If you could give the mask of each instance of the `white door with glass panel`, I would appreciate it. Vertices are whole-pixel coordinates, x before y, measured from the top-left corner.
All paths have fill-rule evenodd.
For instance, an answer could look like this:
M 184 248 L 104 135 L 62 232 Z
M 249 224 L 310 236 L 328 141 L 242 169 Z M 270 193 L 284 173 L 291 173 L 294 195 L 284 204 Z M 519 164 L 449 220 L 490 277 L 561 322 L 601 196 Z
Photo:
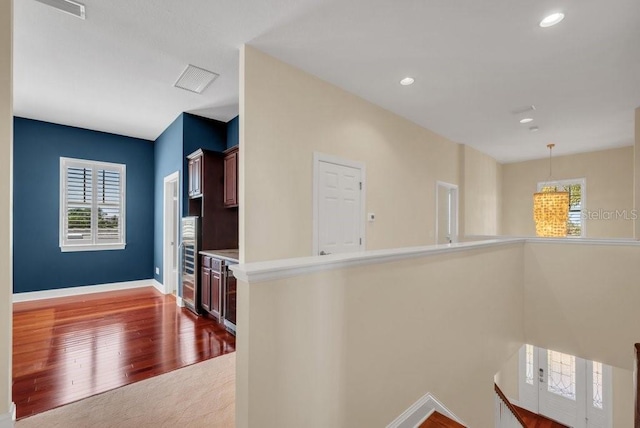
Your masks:
M 316 160 L 316 192 L 317 196 L 315 221 L 317 244 L 315 251 L 315 255 L 322 255 L 360 251 L 363 247 L 363 241 L 362 180 L 362 169 L 356 166 L 346 165 L 328 161 Z
M 559 352 L 535 347 L 531 345 L 525 345 L 520 352 L 520 379 L 519 383 L 520 405 L 528 410 L 542 415 L 568 426 L 576 428 L 611 428 L 612 418 L 611 367 L 602 364 Z

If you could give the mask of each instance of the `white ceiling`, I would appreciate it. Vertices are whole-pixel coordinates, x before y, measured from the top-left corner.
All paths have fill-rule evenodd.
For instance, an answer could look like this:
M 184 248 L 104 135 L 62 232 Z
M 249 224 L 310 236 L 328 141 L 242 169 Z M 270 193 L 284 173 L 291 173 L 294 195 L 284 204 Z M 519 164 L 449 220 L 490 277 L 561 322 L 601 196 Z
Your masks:
M 86 0 L 87 16 L 86 22 L 31 0 L 15 0 L 14 107 L 16 115 L 154 140 L 183 110 L 227 122 L 238 110 L 238 48 L 245 42 L 451 139 L 475 147 L 504 163 L 547 156 L 546 143 L 556 142 L 555 154 L 568 154 L 633 144 L 634 109 L 640 106 L 640 0 L 346 0 L 238 0 L 228 1 L 120 0 L 108 1 Z M 174 82 L 189 62 L 221 75 L 201 96 L 173 88 Z M 543 29 L 536 25 L 548 12 L 563 10 L 567 18 L 555 27 Z M 512 111 L 532 104 L 536 106 L 533 123 L 521 126 Z M 408 74 L 417 80 L 413 86 L 403 87 L 397 82 Z M 536 134 L 527 130 L 533 124 L 541 128 Z

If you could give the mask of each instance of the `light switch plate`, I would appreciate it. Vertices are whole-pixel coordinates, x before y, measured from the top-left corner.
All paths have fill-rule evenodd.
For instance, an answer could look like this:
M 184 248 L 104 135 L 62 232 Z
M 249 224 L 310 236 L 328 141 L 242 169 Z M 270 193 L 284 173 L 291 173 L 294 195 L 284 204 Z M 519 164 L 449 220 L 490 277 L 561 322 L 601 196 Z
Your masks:
M 159 275 L 159 267 L 156 267 L 155 270 L 156 275 Z

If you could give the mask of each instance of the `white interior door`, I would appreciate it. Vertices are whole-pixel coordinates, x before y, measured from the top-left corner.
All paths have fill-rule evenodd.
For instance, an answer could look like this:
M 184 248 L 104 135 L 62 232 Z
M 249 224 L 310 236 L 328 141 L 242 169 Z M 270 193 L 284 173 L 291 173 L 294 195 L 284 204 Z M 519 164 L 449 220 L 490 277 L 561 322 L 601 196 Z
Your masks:
M 520 351 L 519 404 L 526 409 L 547 417 L 570 427 L 579 428 L 612 428 L 612 367 L 559 352 L 538 348 L 531 345 L 524 345 Z
M 437 182 L 436 191 L 436 244 L 448 244 L 457 242 L 458 238 L 458 216 L 457 212 L 458 198 L 458 189 L 456 185 L 442 182 Z
M 360 251 L 363 247 L 363 202 L 362 191 L 363 173 L 362 169 L 356 166 L 345 165 L 334 162 L 318 160 L 316 166 L 317 203 L 316 228 L 317 243 L 316 254 L 321 255 Z

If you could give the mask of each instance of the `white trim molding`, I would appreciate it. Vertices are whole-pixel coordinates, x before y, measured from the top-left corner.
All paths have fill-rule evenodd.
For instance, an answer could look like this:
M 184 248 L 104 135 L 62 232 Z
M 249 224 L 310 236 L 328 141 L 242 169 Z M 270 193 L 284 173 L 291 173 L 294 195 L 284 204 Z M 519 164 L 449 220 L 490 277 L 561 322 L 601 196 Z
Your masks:
M 311 255 L 318 255 L 319 239 L 318 233 L 319 209 L 318 199 L 319 195 L 319 163 L 322 162 L 330 163 L 361 170 L 361 180 L 362 184 L 360 205 L 360 234 L 362 241 L 360 248 L 362 252 L 366 247 L 366 170 L 366 166 L 363 162 L 344 159 L 339 157 L 318 152 L 313 152 L 313 176 L 312 203 L 313 207 L 312 220 L 312 248 Z
M 315 272 L 332 270 L 361 265 L 374 264 L 413 258 L 430 256 L 438 254 L 458 252 L 478 248 L 477 249 L 524 243 L 524 239 L 504 239 L 476 242 L 467 242 L 452 244 L 446 246 L 438 245 L 379 250 L 373 250 L 362 252 L 307 257 L 292 259 L 285 259 L 263 262 L 257 262 L 245 264 L 231 265 L 229 267 L 237 279 L 244 282 L 260 282 L 302 275 Z
M 130 289 L 145 287 L 152 287 L 159 288 L 154 284 L 153 279 L 145 279 L 147 280 L 130 281 L 124 282 L 100 284 L 95 285 L 72 287 L 30 292 L 18 293 L 14 293 L 12 301 L 14 303 L 62 297 L 74 296 L 88 294 L 110 291 Z
M 182 189 L 179 170 L 172 173 L 164 177 L 163 186 L 163 204 L 162 211 L 163 215 L 162 240 L 162 263 L 163 283 L 167 284 L 167 278 L 171 276 L 171 271 L 168 254 L 167 235 L 170 230 L 170 225 L 167 224 L 167 183 L 175 182 L 177 193 L 177 209 L 175 213 L 176 218 L 173 219 L 176 226 L 175 235 L 177 240 L 172 244 L 179 247 L 180 237 L 181 205 Z M 174 278 L 176 293 L 179 286 L 178 272 Z M 169 293 L 173 290 L 167 290 L 167 287 L 163 285 L 162 289 L 159 289 L 165 294 Z M 180 257 L 178 253 L 177 257 Z
M 240 264 L 228 266 L 239 281 L 254 283 L 298 276 L 323 271 L 328 271 L 362 265 L 372 264 L 465 251 L 477 249 L 485 249 L 507 245 L 522 245 L 526 243 L 537 244 L 631 246 L 640 246 L 640 241 L 629 239 L 560 238 L 513 237 L 499 237 L 499 238 L 480 241 L 462 242 L 445 245 L 437 245 L 389 249 L 306 257 Z
M 426 420 L 430 415 L 436 411 L 465 426 L 468 426 L 448 409 L 448 408 L 441 403 L 429 392 L 423 396 L 387 426 L 387 428 L 416 428 Z
M 155 288 L 160 292 L 164 294 L 168 294 L 168 293 L 164 284 L 162 283 L 161 283 L 155 279 L 153 279 L 152 284 L 154 288 Z
M 12 402 L 10 408 L 8 412 L 3 414 L 0 414 L 0 428 L 13 428 L 15 424 L 16 418 L 16 408 L 15 403 Z

